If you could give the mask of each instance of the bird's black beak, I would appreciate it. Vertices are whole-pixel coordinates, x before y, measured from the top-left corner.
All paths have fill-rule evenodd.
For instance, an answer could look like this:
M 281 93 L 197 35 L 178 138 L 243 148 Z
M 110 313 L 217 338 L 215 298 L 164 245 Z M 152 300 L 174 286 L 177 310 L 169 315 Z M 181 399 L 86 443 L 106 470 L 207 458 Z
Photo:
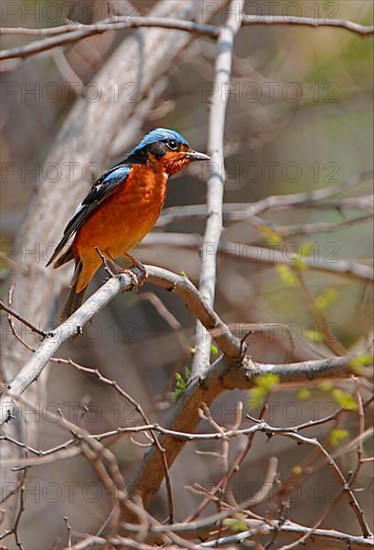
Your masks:
M 186 155 L 187 158 L 191 160 L 198 161 L 210 160 L 210 157 L 207 155 L 206 154 L 195 151 L 189 151 Z

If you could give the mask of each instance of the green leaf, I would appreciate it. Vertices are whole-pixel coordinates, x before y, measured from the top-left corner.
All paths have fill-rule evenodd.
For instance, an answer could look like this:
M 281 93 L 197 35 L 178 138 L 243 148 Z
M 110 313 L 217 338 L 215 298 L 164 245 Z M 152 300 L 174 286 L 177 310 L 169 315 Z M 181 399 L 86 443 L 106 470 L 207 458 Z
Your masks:
M 216 346 L 213 344 L 211 344 L 210 349 L 211 353 L 213 356 L 218 354 L 219 350 L 218 350 L 217 346 Z
M 333 389 L 333 385 L 331 381 L 325 380 L 327 381 L 322 381 L 318 386 L 320 390 L 325 392 L 329 392 Z
M 299 257 L 301 258 L 295 260 L 294 264 L 293 264 L 295 269 L 296 269 L 299 271 L 304 271 L 308 269 L 308 267 L 306 263 L 305 262 L 303 257 Z
M 236 532 L 243 532 L 248 530 L 248 527 L 244 520 L 241 519 L 227 518 L 223 520 L 223 525 Z
M 311 254 L 315 249 L 315 243 L 306 243 L 301 246 L 301 253 L 302 257 L 309 257 Z
M 255 386 L 250 391 L 249 406 L 253 408 L 260 406 L 263 402 L 267 395 L 280 380 L 279 376 L 271 373 L 267 374 L 256 376 L 255 381 Z
M 333 430 L 332 430 L 329 436 L 329 440 L 331 444 L 332 445 L 336 447 L 337 446 L 348 437 L 349 433 L 346 429 L 335 429 Z
M 179 373 L 175 373 L 176 383 L 175 389 L 171 392 L 171 396 L 173 401 L 177 401 L 181 396 L 185 390 L 187 386 L 187 383 L 189 379 L 191 372 L 189 368 L 185 366 L 184 373 L 184 377 Z
M 288 286 L 294 286 L 298 284 L 298 279 L 291 268 L 289 266 L 282 264 L 276 264 L 275 269 L 283 283 Z
M 301 401 L 305 401 L 311 398 L 311 393 L 309 389 L 305 388 L 302 388 L 298 390 L 296 394 L 297 399 Z
M 332 396 L 339 405 L 346 410 L 348 410 L 352 411 L 357 410 L 358 406 L 357 402 L 351 394 L 343 391 L 343 390 L 336 388 L 332 390 Z
M 336 301 L 339 296 L 339 292 L 334 288 L 328 288 L 321 294 L 315 298 L 315 304 L 317 308 L 321 310 L 325 310 L 332 305 Z
M 303 331 L 304 336 L 310 341 L 316 343 L 322 342 L 324 337 L 323 332 L 317 329 L 307 329 Z
M 274 386 L 279 383 L 280 379 L 279 375 L 274 374 L 270 373 L 268 374 L 267 374 L 256 376 L 255 381 L 256 386 L 268 392 L 273 389 Z
M 267 243 L 273 246 L 279 246 L 284 240 L 284 236 L 280 233 L 276 231 L 275 231 L 268 226 L 264 226 L 259 227 L 259 231 L 265 236 L 266 240 Z
M 248 404 L 249 408 L 256 408 L 262 405 L 267 394 L 267 392 L 263 390 L 264 389 L 257 387 L 255 387 L 250 390 L 250 398 Z
M 352 369 L 353 372 L 358 375 L 363 373 L 362 372 L 362 367 L 369 366 L 373 364 L 374 360 L 374 356 L 371 354 L 363 354 L 359 356 L 354 358 L 350 361 L 350 365 Z

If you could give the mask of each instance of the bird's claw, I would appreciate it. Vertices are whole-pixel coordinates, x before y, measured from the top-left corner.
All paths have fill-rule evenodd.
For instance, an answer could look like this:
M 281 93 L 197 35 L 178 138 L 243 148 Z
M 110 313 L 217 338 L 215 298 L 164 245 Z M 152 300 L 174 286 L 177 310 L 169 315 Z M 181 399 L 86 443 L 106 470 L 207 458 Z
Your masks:
M 147 273 L 145 268 L 144 265 L 139 262 L 139 265 L 133 266 L 138 268 L 141 272 L 141 276 L 140 277 L 130 269 L 125 271 L 129 276 L 133 284 L 131 291 L 135 288 L 140 289 L 144 284 L 147 278 Z
M 124 255 L 130 260 L 132 264 L 130 269 L 127 271 L 133 283 L 133 287 L 140 288 L 144 285 L 148 275 L 144 264 L 129 254 L 127 253 Z M 132 268 L 137 268 L 140 272 L 140 276 L 133 272 Z

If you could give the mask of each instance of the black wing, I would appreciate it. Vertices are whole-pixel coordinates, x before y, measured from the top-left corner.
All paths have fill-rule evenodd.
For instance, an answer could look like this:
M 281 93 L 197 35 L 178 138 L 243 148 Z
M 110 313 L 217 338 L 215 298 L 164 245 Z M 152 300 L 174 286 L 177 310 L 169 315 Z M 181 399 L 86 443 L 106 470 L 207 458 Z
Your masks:
M 128 164 L 120 164 L 115 166 L 107 172 L 103 174 L 100 179 L 95 182 L 90 191 L 83 201 L 79 206 L 73 216 L 68 223 L 64 230 L 62 238 L 58 244 L 52 256 L 46 265 L 50 265 L 55 259 L 64 247 L 72 235 L 80 229 L 87 219 L 96 209 L 100 203 L 101 203 L 113 193 L 119 184 L 123 183 L 127 178 L 131 168 Z

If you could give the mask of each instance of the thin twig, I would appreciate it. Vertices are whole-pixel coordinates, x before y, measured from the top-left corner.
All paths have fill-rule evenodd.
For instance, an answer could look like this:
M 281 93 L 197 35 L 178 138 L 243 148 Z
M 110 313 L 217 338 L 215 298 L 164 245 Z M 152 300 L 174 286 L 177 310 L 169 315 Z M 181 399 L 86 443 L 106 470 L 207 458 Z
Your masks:
M 0 28 L 0 35 L 13 35 L 54 36 L 23 46 L 14 48 L 0 52 L 0 60 L 28 57 L 66 44 L 76 42 L 84 38 L 105 32 L 109 30 L 119 30 L 144 27 L 155 27 L 178 30 L 214 38 L 219 34 L 219 28 L 213 25 L 202 24 L 191 21 L 183 21 L 172 19 L 138 17 L 134 18 L 126 17 L 122 21 L 117 18 L 102 21 L 95 24 L 87 25 L 75 23 L 44 29 L 34 29 L 22 27 L 11 28 L 5 27 Z M 276 25 L 322 27 L 329 27 L 345 29 L 363 37 L 373 34 L 374 26 L 366 26 L 346 20 L 297 17 L 245 15 L 241 23 L 242 26 L 265 25 Z
M 368 169 L 337 185 L 307 192 L 283 195 L 273 195 L 252 203 L 226 203 L 223 207 L 223 213 L 226 221 L 239 221 L 252 218 L 270 210 L 279 210 L 296 207 L 299 208 L 331 208 L 335 209 L 354 208 L 362 209 L 371 213 L 373 212 L 372 199 L 372 195 L 360 197 L 354 197 L 331 200 L 331 198 L 339 194 L 355 188 L 367 180 L 373 177 L 373 169 Z M 176 220 L 187 218 L 205 219 L 207 212 L 207 208 L 205 204 L 199 204 L 195 205 L 188 205 L 181 207 L 170 207 L 165 209 L 156 224 L 157 227 L 162 227 Z
M 200 23 L 175 19 L 161 18 L 148 18 L 126 18 L 126 20 L 118 22 L 112 22 L 98 23 L 90 25 L 77 24 L 70 28 L 65 32 L 59 34 L 54 32 L 55 36 L 33 42 L 27 45 L 0 51 L 0 61 L 15 58 L 25 58 L 68 44 L 73 43 L 88 37 L 112 30 L 135 29 L 143 27 L 151 27 L 178 30 L 205 36 L 215 37 L 217 33 L 217 27 Z M 4 28 L 0 30 L 4 35 Z
M 11 308 L 6 305 L 0 300 L 0 310 L 2 310 L 18 320 L 33 331 L 34 332 L 38 334 L 44 338 L 49 334 L 43 330 L 41 330 L 31 323 L 25 319 Z
M 141 405 L 133 398 L 114 380 L 107 378 L 101 374 L 99 370 L 83 366 L 71 360 L 67 360 L 68 363 L 78 370 L 87 373 L 95 375 L 99 381 L 110 386 L 131 404 L 139 414 L 144 422 L 149 425 L 151 425 Z M 169 522 L 174 522 L 174 508 L 170 477 L 169 475 L 168 466 L 164 450 L 160 444 L 154 430 L 151 428 L 148 429 L 154 444 L 158 450 L 162 457 L 168 497 L 169 509 Z M 100 441 L 100 436 L 95 438 Z
M 336 258 L 333 246 L 328 249 L 330 257 L 323 257 L 320 251 L 316 251 L 316 256 L 302 256 L 301 247 L 295 252 L 289 250 L 286 243 L 284 247 L 278 242 L 268 246 L 259 246 L 221 240 L 219 244 L 212 242 L 206 244 L 202 251 L 203 256 L 210 255 L 216 248 L 219 255 L 231 259 L 236 262 L 253 263 L 272 265 L 279 264 L 286 265 L 292 268 L 296 266 L 328 274 L 352 278 L 370 282 L 374 281 L 374 271 L 372 267 L 355 260 L 340 260 Z M 163 245 L 194 250 L 202 248 L 203 244 L 201 236 L 178 233 L 154 233 L 148 235 L 143 242 L 142 247 L 151 247 L 155 245 Z
M 344 475 L 339 467 L 332 457 L 320 442 L 315 438 L 311 438 L 295 433 L 290 432 L 285 429 L 279 429 L 269 430 L 267 426 L 263 431 L 270 433 L 279 433 L 285 436 L 303 443 L 317 447 L 326 460 L 328 464 L 333 470 L 341 485 L 342 489 L 348 497 L 349 503 L 353 510 L 360 525 L 364 537 L 367 538 L 372 536 L 372 534 L 365 518 L 364 513 L 360 506 L 354 493 L 351 489 Z
M 353 22 L 345 20 L 323 18 L 325 19 L 294 16 L 279 16 L 271 15 L 269 16 L 247 15 L 243 17 L 242 25 L 280 25 L 291 26 L 295 25 L 308 26 L 316 28 L 321 27 L 329 27 L 345 29 L 361 36 L 368 36 L 374 33 L 374 26 L 366 26 Z

